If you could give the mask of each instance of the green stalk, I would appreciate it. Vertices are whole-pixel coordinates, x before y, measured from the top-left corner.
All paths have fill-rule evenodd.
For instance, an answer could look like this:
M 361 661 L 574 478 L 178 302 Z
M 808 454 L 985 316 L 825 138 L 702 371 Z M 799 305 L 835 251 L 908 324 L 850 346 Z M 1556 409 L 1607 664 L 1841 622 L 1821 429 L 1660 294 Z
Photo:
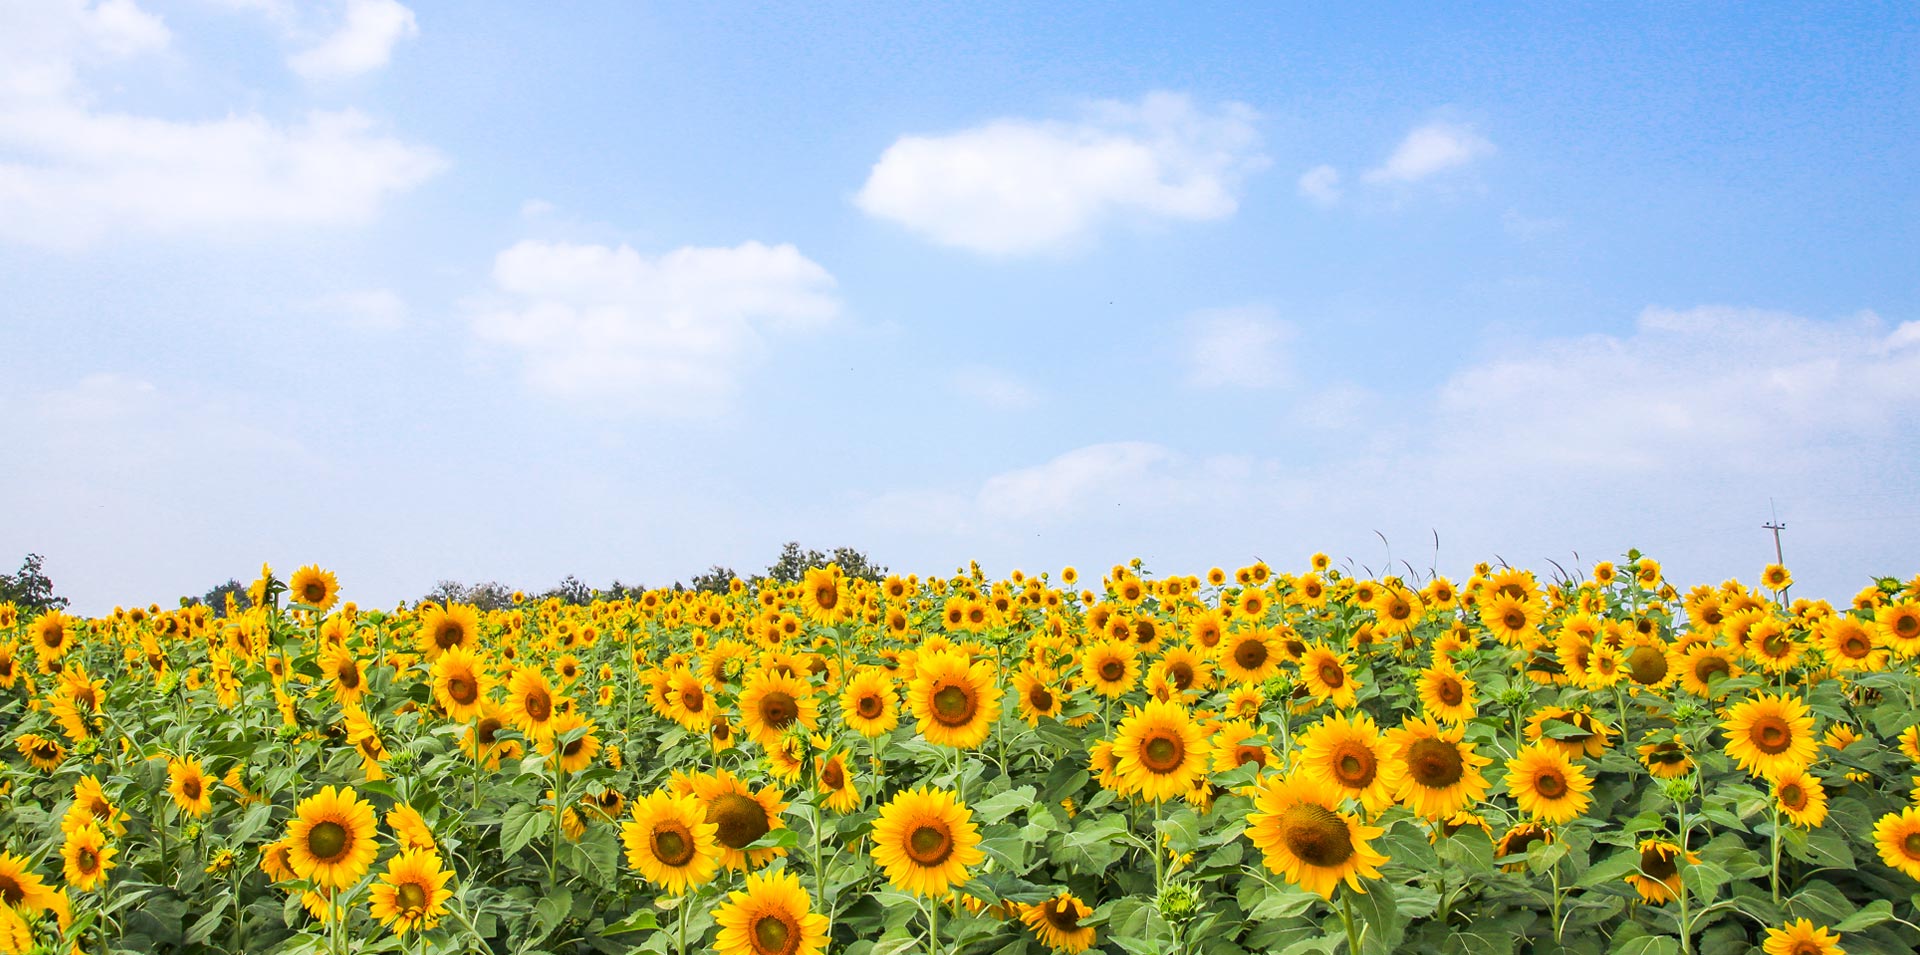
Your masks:
M 1352 889 L 1348 888 L 1341 892 L 1341 908 L 1340 912 L 1347 941 L 1349 955 L 1360 955 L 1361 938 L 1351 906 Z

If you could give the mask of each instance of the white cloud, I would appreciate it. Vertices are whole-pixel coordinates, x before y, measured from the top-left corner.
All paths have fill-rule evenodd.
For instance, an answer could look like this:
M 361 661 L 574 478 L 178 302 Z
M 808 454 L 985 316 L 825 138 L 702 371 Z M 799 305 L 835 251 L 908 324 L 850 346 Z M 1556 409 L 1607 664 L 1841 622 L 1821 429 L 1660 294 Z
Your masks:
M 1320 205 L 1332 205 L 1342 197 L 1341 173 L 1334 166 L 1323 164 L 1311 168 L 1301 175 L 1297 183 L 1297 188 L 1300 195 Z
M 1494 145 L 1470 127 L 1442 121 L 1436 121 L 1416 128 L 1409 133 L 1382 165 L 1365 173 L 1363 178 L 1370 183 L 1414 183 L 1447 171 L 1462 167 L 1496 152 Z
M 538 218 L 548 216 L 556 210 L 556 206 L 551 202 L 536 198 L 531 198 L 523 201 L 520 210 L 521 216 L 525 218 Z
M 983 366 L 967 366 L 953 372 L 949 380 L 952 389 L 963 397 L 1002 410 L 1015 410 L 1031 407 L 1037 403 L 1039 395 L 1030 385 L 1001 370 Z
M 418 35 L 418 26 L 413 11 L 395 0 L 347 0 L 343 22 L 335 32 L 317 45 L 287 58 L 289 67 L 301 76 L 313 80 L 332 80 L 355 76 L 385 67 L 390 61 L 394 47 L 401 41 Z
M 792 246 L 747 242 L 732 248 L 684 247 L 654 258 L 632 249 L 526 240 L 498 254 L 492 273 L 505 303 L 477 308 L 472 327 L 482 340 L 512 348 L 522 355 L 526 380 L 534 389 L 567 399 L 608 403 L 620 409 L 695 416 L 712 412 L 733 395 L 739 374 L 761 358 L 767 335 L 815 331 L 839 314 L 833 276 Z
M 1067 247 L 1113 221 L 1216 220 L 1233 215 L 1242 178 L 1265 165 L 1251 109 L 1231 102 L 1209 112 L 1195 107 L 1187 97 L 1163 92 L 1150 94 L 1137 103 L 1097 102 L 1076 122 L 1003 119 L 950 134 L 902 136 L 883 153 L 854 201 L 869 215 L 896 223 L 941 244 L 996 255 L 1028 254 Z
M 1296 334 L 1293 326 L 1276 318 L 1271 309 L 1263 306 L 1204 310 L 1188 316 L 1183 326 L 1189 385 L 1206 388 L 1224 387 L 1263 388 L 1284 383 L 1289 376 L 1287 358 L 1282 349 Z
M 407 304 L 397 293 L 387 289 L 369 289 L 337 293 L 323 297 L 312 303 L 313 311 L 332 317 L 347 327 L 366 332 L 384 332 L 399 329 L 407 323 L 409 311 Z
M 95 109 L 76 80 L 80 66 L 131 57 L 165 48 L 166 26 L 125 0 L 112 0 L 95 8 L 76 3 L 36 6 L 26 30 L 0 41 L 0 239 L 56 247 L 74 247 L 122 230 L 166 234 L 293 225 L 337 225 L 369 221 L 384 201 L 425 181 L 446 166 L 439 153 L 379 133 L 373 120 L 354 110 L 310 113 L 298 123 L 283 126 L 256 115 L 232 115 L 213 120 L 179 121 Z

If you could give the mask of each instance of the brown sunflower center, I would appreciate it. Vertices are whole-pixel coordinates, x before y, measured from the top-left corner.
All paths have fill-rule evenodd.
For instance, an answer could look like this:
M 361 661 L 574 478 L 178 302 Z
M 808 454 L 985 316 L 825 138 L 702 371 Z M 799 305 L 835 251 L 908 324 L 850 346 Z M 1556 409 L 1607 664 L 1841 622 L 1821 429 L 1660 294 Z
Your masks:
M 842 789 L 846 782 L 845 770 L 839 760 L 835 759 L 827 764 L 821 774 L 821 781 L 828 789 L 837 790 Z
M 16 879 L 9 875 L 0 872 L 0 900 L 10 905 L 18 904 L 24 897 L 26 892 Z
M 356 663 L 350 659 L 342 662 L 339 668 L 337 678 L 341 687 L 350 690 L 358 688 L 361 683 L 361 677 Z
M 1168 675 L 1175 686 L 1181 690 L 1186 690 L 1192 687 L 1195 681 L 1196 675 L 1192 666 L 1185 661 L 1177 661 L 1167 667 Z
M 76 863 L 81 872 L 90 875 L 98 869 L 99 860 L 96 851 L 90 847 L 81 847 L 76 854 Z
M 694 856 L 694 844 L 687 829 L 676 822 L 670 822 L 659 825 L 652 833 L 651 842 L 654 855 L 662 863 L 670 867 L 678 867 L 686 865 Z
M 340 823 L 329 820 L 314 825 L 308 832 L 307 845 L 310 854 L 319 862 L 333 862 L 344 855 L 349 842 L 350 834 Z
M 1756 748 L 1769 755 L 1776 755 L 1787 750 L 1792 745 L 1792 730 L 1785 720 L 1776 715 L 1766 715 L 1755 720 L 1749 730 L 1750 738 Z
M 878 719 L 884 710 L 883 700 L 876 694 L 869 694 L 861 696 L 857 701 L 856 706 L 857 713 L 863 718 L 869 720 Z
M 502 721 L 496 717 L 489 716 L 481 719 L 476 728 L 478 739 L 482 745 L 490 746 L 495 743 L 497 734 L 504 725 Z
M 424 887 L 420 883 L 410 881 L 401 883 L 396 889 L 396 900 L 399 904 L 397 907 L 404 911 L 413 912 L 424 910 L 427 904 L 427 893 Z
M 189 801 L 196 801 L 202 796 L 203 786 L 199 779 L 190 777 L 183 780 L 180 787 L 182 795 Z
M 837 606 L 839 596 L 836 588 L 831 585 L 822 585 L 815 588 L 814 593 L 815 602 L 824 610 L 831 610 Z
M 1245 639 L 1236 644 L 1233 651 L 1234 662 L 1244 670 L 1257 670 L 1265 664 L 1269 655 L 1265 640 L 1255 639 Z
M 1140 762 L 1150 771 L 1156 774 L 1164 774 L 1172 772 L 1181 766 L 1184 760 L 1185 748 L 1183 741 L 1168 735 L 1157 735 L 1145 741 L 1140 750 Z
M 525 695 L 523 702 L 523 708 L 530 719 L 536 722 L 545 722 L 552 715 L 552 699 L 544 689 L 537 688 Z
M 457 622 L 449 620 L 441 623 L 436 629 L 433 635 L 434 642 L 438 648 L 443 650 L 461 645 L 464 641 L 464 627 Z
M 957 684 L 949 684 L 942 687 L 931 696 L 933 716 L 937 722 L 950 727 L 964 726 L 973 720 L 976 710 L 976 706 L 973 694 L 968 687 Z
M 1557 770 L 1547 770 L 1536 775 L 1533 788 L 1541 796 L 1548 799 L 1558 799 L 1567 793 L 1567 782 Z
M 1045 920 L 1058 931 L 1065 933 L 1076 932 L 1080 927 L 1078 908 L 1070 900 L 1054 899 L 1045 904 L 1043 912 Z
M 1408 771 L 1412 778 L 1420 785 L 1430 789 L 1445 789 L 1459 782 L 1464 776 L 1465 765 L 1459 749 L 1449 742 L 1433 738 L 1422 738 L 1408 747 L 1406 758 Z
M 1695 678 L 1701 683 L 1705 684 L 1709 683 L 1715 678 L 1727 675 L 1731 667 L 1729 661 L 1715 654 L 1709 654 L 1698 659 L 1695 664 L 1693 670 Z
M 680 705 L 690 713 L 699 713 L 704 710 L 705 698 L 703 688 L 696 683 L 690 682 L 680 687 Z
M 1516 608 L 1510 608 L 1503 613 L 1501 620 L 1503 627 L 1508 630 L 1517 631 L 1525 628 L 1527 619 L 1523 610 Z
M 1324 660 L 1317 666 L 1317 673 L 1320 681 L 1330 689 L 1338 689 L 1344 686 L 1346 679 L 1346 674 L 1341 664 L 1334 660 Z
M 784 691 L 776 690 L 766 694 L 761 698 L 758 709 L 762 721 L 768 726 L 777 730 L 785 729 L 794 722 L 798 714 L 798 705 L 794 697 Z
M 727 793 L 716 798 L 709 806 L 708 821 L 716 824 L 719 842 L 731 849 L 740 850 L 765 835 L 771 828 L 765 809 L 758 801 L 739 793 Z
M 310 605 L 317 605 L 326 598 L 327 592 L 324 582 L 318 581 L 310 581 L 305 584 L 302 590 L 302 595 L 304 602 Z
M 1358 789 L 1365 788 L 1373 782 L 1377 774 L 1377 760 L 1372 752 L 1364 747 L 1354 746 L 1342 749 L 1334 763 L 1334 774 L 1341 784 L 1350 789 Z
M 1327 868 L 1340 866 L 1354 855 L 1355 849 L 1347 825 L 1338 814 L 1322 806 L 1311 804 L 1304 804 L 1288 808 L 1281 818 L 1282 838 L 1289 850 L 1302 861 L 1313 866 Z
M 1904 837 L 1900 844 L 1905 854 L 1911 859 L 1920 860 L 1920 832 L 1911 832 Z
M 907 855 L 917 864 L 930 867 L 942 865 L 951 855 L 954 847 L 953 840 L 944 827 L 935 825 L 920 825 L 909 834 L 905 848 Z
M 1630 676 L 1637 684 L 1650 685 L 1658 682 L 1665 677 L 1668 671 L 1668 664 L 1665 654 L 1651 647 L 1645 646 L 1638 646 L 1627 655 L 1627 668 Z
M 1266 749 L 1262 746 L 1245 744 L 1235 746 L 1233 753 L 1235 765 L 1244 765 L 1248 763 L 1252 763 L 1264 766 Z
M 1044 686 L 1036 685 L 1028 691 L 1028 701 L 1031 708 L 1040 712 L 1046 712 L 1051 710 L 1054 698 L 1052 693 Z
M 1920 614 L 1902 613 L 1893 618 L 1892 625 L 1894 632 L 1903 638 L 1910 638 L 1920 635 Z
M 759 916 L 752 924 L 752 943 L 756 953 L 787 953 L 790 942 L 798 942 L 794 937 L 794 928 L 782 914 L 772 913 Z
M 1789 782 L 1782 785 L 1779 792 L 1779 799 L 1783 807 L 1796 811 L 1803 809 L 1807 804 L 1807 793 L 1798 782 Z
M 473 704 L 478 699 L 477 686 L 470 676 L 465 674 L 458 674 L 449 678 L 448 685 L 448 696 L 457 703 L 464 706 Z
M 1120 681 L 1124 676 L 1126 669 L 1124 662 L 1116 658 L 1110 658 L 1101 662 L 1098 668 L 1098 674 L 1103 681 L 1111 683 Z
M 1841 642 L 1840 647 L 1843 655 L 1851 659 L 1857 660 L 1865 658 L 1871 653 L 1872 647 L 1871 643 L 1863 634 L 1855 633 L 1849 633 Z
M 1639 864 L 1641 873 L 1646 876 L 1659 881 L 1667 881 L 1677 874 L 1677 853 L 1662 846 L 1651 846 L 1641 851 Z
M 1436 696 L 1444 705 L 1452 707 L 1461 705 L 1464 700 L 1464 688 L 1458 681 L 1450 677 L 1439 679 L 1436 690 Z

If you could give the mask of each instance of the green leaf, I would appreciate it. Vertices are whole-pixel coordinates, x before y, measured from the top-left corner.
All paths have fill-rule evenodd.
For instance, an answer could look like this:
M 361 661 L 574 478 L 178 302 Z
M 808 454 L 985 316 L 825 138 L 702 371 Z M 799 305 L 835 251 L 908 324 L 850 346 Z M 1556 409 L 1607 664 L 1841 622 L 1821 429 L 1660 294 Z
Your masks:
M 1833 927 L 1833 931 L 1843 933 L 1858 932 L 1894 918 L 1891 903 L 1881 898 L 1870 903 L 1844 920 L 1839 924 Z
M 998 794 L 982 801 L 972 808 L 979 824 L 988 825 L 1000 822 L 1017 811 L 1034 807 L 1037 794 L 1032 786 L 1021 786 Z
M 642 909 L 634 912 L 625 918 L 602 929 L 600 935 L 611 936 L 655 929 L 659 927 L 658 917 L 652 910 Z
M 1646 935 L 1630 939 L 1614 946 L 1609 951 L 1611 955 L 1677 955 L 1681 950 L 1678 939 L 1670 937 Z
M 545 810 L 523 804 L 516 804 L 508 809 L 502 820 L 500 836 L 500 850 L 503 856 L 510 857 L 518 852 L 530 842 L 546 834 L 551 826 L 551 817 Z

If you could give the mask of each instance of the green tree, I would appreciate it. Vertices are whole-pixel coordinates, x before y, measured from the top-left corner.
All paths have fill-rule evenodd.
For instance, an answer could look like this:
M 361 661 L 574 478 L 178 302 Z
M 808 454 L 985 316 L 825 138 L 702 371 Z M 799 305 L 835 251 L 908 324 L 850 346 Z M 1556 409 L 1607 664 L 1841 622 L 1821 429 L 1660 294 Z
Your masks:
M 31 552 L 25 557 L 18 572 L 10 575 L 0 574 L 0 601 L 11 601 L 24 617 L 32 617 L 50 610 L 64 610 L 68 605 L 69 599 L 55 595 L 52 581 L 43 572 L 43 557 Z
M 226 598 L 229 593 L 233 595 L 236 606 L 244 608 L 247 604 L 247 586 L 239 581 L 231 578 L 228 581 L 212 588 L 199 598 L 199 602 L 209 607 L 216 617 L 224 617 L 227 602 Z

